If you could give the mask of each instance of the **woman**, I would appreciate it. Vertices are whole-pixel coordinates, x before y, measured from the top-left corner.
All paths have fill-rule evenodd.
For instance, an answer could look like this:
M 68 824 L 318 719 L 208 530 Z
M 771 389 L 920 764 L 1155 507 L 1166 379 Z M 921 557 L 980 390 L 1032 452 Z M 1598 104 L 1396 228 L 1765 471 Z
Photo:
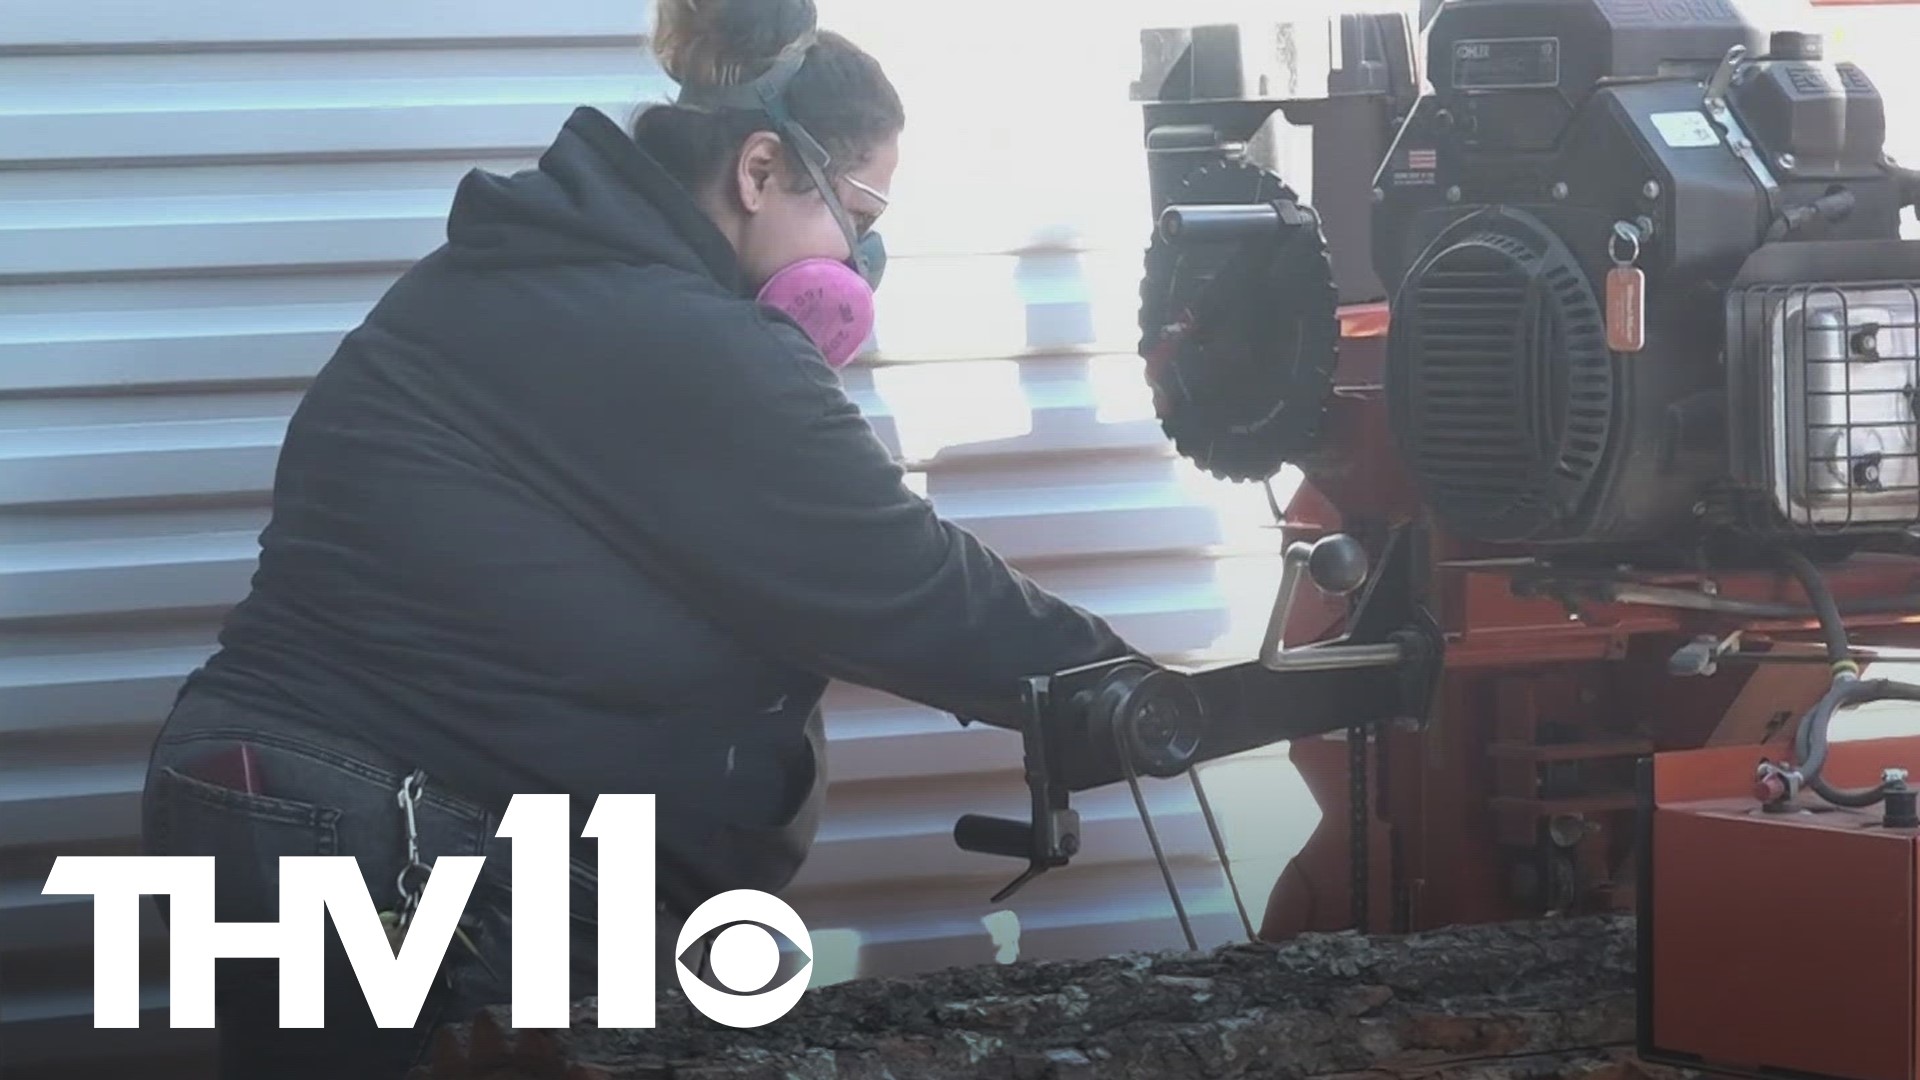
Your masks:
M 395 1076 L 420 1054 L 434 1022 L 510 996 L 508 846 L 494 835 L 512 794 L 566 791 L 574 800 L 573 993 L 594 993 L 594 841 L 577 838 L 599 792 L 657 794 L 660 973 L 671 984 L 678 921 L 710 895 L 736 887 L 778 892 L 794 877 L 813 838 L 824 781 L 819 701 L 830 678 L 862 684 L 996 725 L 1017 724 L 1019 678 L 1135 652 L 1101 620 L 1041 590 L 914 495 L 802 324 L 757 298 L 783 268 L 847 265 L 878 276 L 871 228 L 886 207 L 905 114 L 880 65 L 841 36 L 816 31 L 812 0 L 661 0 L 655 48 L 681 99 L 642 113 L 628 133 L 592 109 L 573 114 L 535 169 L 509 177 L 473 172 L 456 191 L 444 244 L 399 280 L 320 372 L 287 431 L 253 591 L 230 615 L 217 653 L 185 686 L 154 751 L 145 801 L 148 851 L 218 857 L 220 920 L 276 919 L 279 856 L 345 853 L 357 857 L 377 910 L 403 913 L 415 890 L 406 820 L 422 864 L 449 853 L 489 856 L 444 976 L 415 1030 L 376 1030 L 330 929 L 326 1031 L 279 1031 L 276 961 L 222 961 L 218 995 L 227 1076 Z

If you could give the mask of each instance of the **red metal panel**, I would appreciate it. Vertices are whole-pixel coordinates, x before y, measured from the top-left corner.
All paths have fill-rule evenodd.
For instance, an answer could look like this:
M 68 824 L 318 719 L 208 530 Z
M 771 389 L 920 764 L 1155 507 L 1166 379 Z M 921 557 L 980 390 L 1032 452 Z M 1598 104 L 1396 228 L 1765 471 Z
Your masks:
M 1664 1050 L 1698 1054 L 1715 1063 L 1746 1068 L 1780 1068 L 1858 1080 L 1908 1080 L 1913 1002 L 1912 936 L 1914 843 L 1910 835 L 1874 829 L 1875 813 L 1844 810 L 1808 818 L 1762 815 L 1750 799 L 1661 809 L 1654 825 L 1654 1040 Z
M 1787 1069 L 1851 1080 L 1910 1080 L 1919 1056 L 1920 911 L 1916 909 L 1916 843 L 1914 831 L 1883 829 L 1879 810 L 1842 810 L 1809 799 L 1813 813 L 1767 814 L 1746 793 L 1754 767 L 1752 748 L 1726 747 L 1658 755 L 1654 760 L 1652 1025 L 1654 1045 L 1662 1052 L 1701 1055 L 1709 1065 L 1732 1070 Z M 1834 744 L 1825 778 L 1842 787 L 1876 782 L 1883 767 L 1920 765 L 1920 738 Z

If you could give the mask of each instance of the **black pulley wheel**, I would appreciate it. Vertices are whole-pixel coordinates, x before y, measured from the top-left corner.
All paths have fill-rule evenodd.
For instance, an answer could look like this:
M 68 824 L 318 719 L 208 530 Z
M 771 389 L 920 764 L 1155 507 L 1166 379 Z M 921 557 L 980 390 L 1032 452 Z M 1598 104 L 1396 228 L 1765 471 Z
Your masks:
M 1141 300 L 1141 350 L 1158 420 L 1179 453 L 1218 479 L 1261 482 L 1313 449 L 1319 440 L 1339 344 L 1338 292 L 1324 235 L 1308 214 L 1308 223 L 1252 232 L 1243 239 L 1209 243 L 1168 240 L 1158 228 L 1146 255 Z M 1186 179 L 1173 201 L 1184 206 L 1269 204 L 1298 205 L 1294 193 L 1275 175 L 1246 162 L 1202 166 Z
M 1110 746 L 1130 764 L 1131 771 L 1160 778 L 1177 777 L 1193 765 L 1209 726 L 1205 707 L 1187 678 L 1175 672 L 1145 664 L 1130 664 L 1117 669 L 1094 690 L 1086 703 L 1088 727 L 1095 739 Z

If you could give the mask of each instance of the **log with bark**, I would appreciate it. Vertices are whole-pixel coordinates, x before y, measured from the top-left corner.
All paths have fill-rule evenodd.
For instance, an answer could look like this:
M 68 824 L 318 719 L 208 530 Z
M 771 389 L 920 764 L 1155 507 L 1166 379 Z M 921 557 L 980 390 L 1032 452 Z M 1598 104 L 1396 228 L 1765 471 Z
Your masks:
M 910 978 L 864 978 L 811 991 L 789 1015 L 765 1028 L 736 1031 L 703 1018 L 677 993 L 662 992 L 653 1030 L 601 1030 L 594 1026 L 592 999 L 577 1004 L 571 1030 L 511 1032 L 504 1007 L 440 1033 L 433 1066 L 415 1074 L 433 1080 L 942 1080 L 1002 1076 L 1016 1080 L 1156 1080 L 1274 1077 L 1356 1080 L 1624 1080 L 1681 1075 L 1635 1062 L 1632 920 L 1616 916 L 1465 927 L 1402 936 L 1312 935 L 1280 945 L 1234 945 L 1203 953 L 1135 954 L 1080 961 L 1040 961 L 944 970 Z

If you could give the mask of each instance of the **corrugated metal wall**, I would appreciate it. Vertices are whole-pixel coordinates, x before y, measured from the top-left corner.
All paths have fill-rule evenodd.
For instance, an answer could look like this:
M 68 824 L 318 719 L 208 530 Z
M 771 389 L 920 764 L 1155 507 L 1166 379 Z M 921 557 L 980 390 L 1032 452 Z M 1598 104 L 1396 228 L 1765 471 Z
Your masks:
M 221 615 L 247 589 L 282 428 L 306 381 L 396 274 L 438 242 L 452 186 L 470 166 L 510 171 L 528 164 L 575 104 L 595 104 L 617 118 L 665 88 L 639 46 L 651 16 L 638 0 L 433 4 L 418 0 L 345 0 L 294 6 L 209 0 L 133 5 L 8 0 L 0 20 L 0 727 L 0 1067 L 20 1069 L 167 1046 L 163 949 L 150 950 L 147 1040 L 90 1031 L 90 903 L 38 894 L 54 854 L 131 851 L 146 749 L 180 679 L 209 653 Z M 822 0 L 822 11 L 888 59 L 910 104 L 913 128 L 887 232 L 893 250 L 875 364 L 848 374 L 883 435 L 913 461 L 933 500 L 1048 584 L 1110 616 L 1138 643 L 1165 656 L 1253 645 L 1273 582 L 1271 561 L 1244 558 L 1265 510 L 1253 493 L 1200 482 L 1168 455 L 1137 381 L 1132 322 L 1144 218 L 1136 115 L 1126 103 L 1135 27 L 1076 5 L 975 4 L 965 26 L 881 25 L 882 3 Z M 1178 944 L 1179 931 L 1125 789 L 1087 798 L 1084 865 L 1042 879 L 990 920 L 986 898 L 1019 867 L 955 850 L 950 825 L 963 812 L 1024 813 L 1017 740 L 874 694 L 841 687 L 832 696 L 831 817 L 793 899 L 816 931 L 823 979 L 989 960 L 996 956 L 1087 953 Z M 1154 785 L 1159 825 L 1208 942 L 1237 931 L 1205 832 L 1184 786 Z M 1253 785 L 1289 827 L 1255 845 L 1282 858 L 1314 823 L 1310 802 L 1270 771 Z M 1255 918 L 1277 865 L 1255 874 Z

